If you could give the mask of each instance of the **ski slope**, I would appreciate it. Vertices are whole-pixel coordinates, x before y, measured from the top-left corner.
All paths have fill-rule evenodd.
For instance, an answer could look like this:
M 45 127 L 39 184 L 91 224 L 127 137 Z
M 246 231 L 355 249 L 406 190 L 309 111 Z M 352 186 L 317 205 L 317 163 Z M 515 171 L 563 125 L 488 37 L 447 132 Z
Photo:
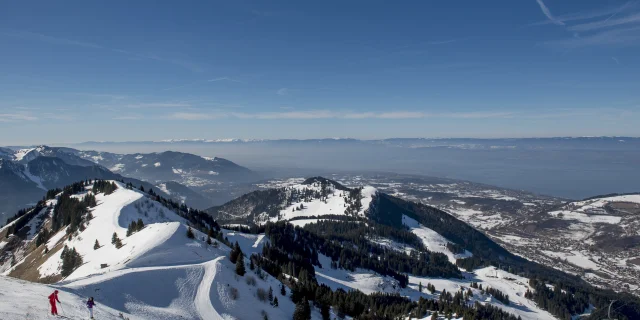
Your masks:
M 62 303 L 58 305 L 59 314 L 67 317 L 70 319 L 88 319 L 88 311 L 85 305 L 86 297 L 72 292 L 67 289 L 45 285 L 33 283 L 9 277 L 0 276 L 0 319 L 5 320 L 29 320 L 52 319 L 50 315 L 50 307 L 47 298 L 55 289 L 59 290 L 59 298 Z M 121 311 L 106 306 L 97 301 L 97 305 L 94 310 L 96 318 L 102 320 L 122 320 L 119 315 Z M 124 315 L 132 320 L 140 319 L 123 312 Z
M 199 263 L 213 259 L 203 243 L 189 239 L 184 236 L 187 230 L 184 219 L 158 203 L 147 198 L 142 192 L 126 189 L 122 184 L 118 183 L 119 188 L 110 195 L 96 194 L 98 205 L 90 211 L 94 218 L 90 220 L 85 230 L 70 240 L 64 236 L 65 232 L 61 231 L 49 241 L 48 246 L 58 245 L 76 249 L 83 258 L 83 264 L 68 277 L 67 281 L 102 273 L 118 270 L 127 267 L 135 267 L 163 265 L 169 261 L 173 264 Z M 60 250 L 39 267 L 41 277 L 59 274 L 61 266 Z M 127 225 L 141 218 L 145 225 L 144 229 L 126 237 Z M 123 242 L 123 247 L 119 249 L 110 243 L 114 231 Z M 96 239 L 101 246 L 97 251 L 94 247 Z M 106 268 L 101 267 L 106 264 Z

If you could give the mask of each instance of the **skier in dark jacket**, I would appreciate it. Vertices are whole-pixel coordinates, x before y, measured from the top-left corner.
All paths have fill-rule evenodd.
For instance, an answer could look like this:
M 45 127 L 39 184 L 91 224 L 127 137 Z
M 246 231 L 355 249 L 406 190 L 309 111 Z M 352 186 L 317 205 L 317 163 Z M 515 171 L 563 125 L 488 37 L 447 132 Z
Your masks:
M 51 307 L 51 314 L 54 315 L 58 315 L 56 304 L 56 300 L 59 304 L 60 302 L 60 301 L 58 297 L 58 290 L 56 290 L 48 297 Z
M 96 304 L 95 305 L 94 298 L 92 297 L 90 297 L 87 302 L 86 304 L 90 314 L 90 319 L 94 319 L 93 314 L 93 308 Z

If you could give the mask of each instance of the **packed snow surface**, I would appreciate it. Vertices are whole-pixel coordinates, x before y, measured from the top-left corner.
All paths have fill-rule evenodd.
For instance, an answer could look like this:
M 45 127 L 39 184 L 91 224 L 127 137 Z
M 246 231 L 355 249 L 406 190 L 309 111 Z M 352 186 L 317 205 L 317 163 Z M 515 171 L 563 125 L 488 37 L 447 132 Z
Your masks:
M 0 276 L 0 319 L 5 320 L 29 320 L 52 319 L 50 315 L 50 308 L 46 298 L 55 290 L 59 290 L 59 298 L 61 302 L 58 306 L 59 314 L 70 319 L 88 319 L 89 315 L 87 308 L 85 306 L 87 296 L 77 294 L 67 289 L 23 281 L 18 279 L 2 276 Z M 101 303 L 99 297 L 96 301 L 98 305 L 94 308 L 97 319 L 112 320 L 123 319 L 119 317 L 120 311 L 114 309 Z M 123 312 L 124 315 L 132 320 L 138 320 L 139 318 Z

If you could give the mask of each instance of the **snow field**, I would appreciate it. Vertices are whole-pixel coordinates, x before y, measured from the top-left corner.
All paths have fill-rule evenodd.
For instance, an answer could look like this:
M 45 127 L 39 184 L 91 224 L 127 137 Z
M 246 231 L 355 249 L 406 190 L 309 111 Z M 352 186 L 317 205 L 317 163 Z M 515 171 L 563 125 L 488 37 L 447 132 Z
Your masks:
M 465 250 L 465 253 L 459 254 L 455 254 L 449 250 L 446 246 L 450 241 L 445 238 L 436 232 L 422 225 L 417 221 L 403 214 L 402 223 L 410 229 L 410 231 L 420 238 L 429 251 L 442 253 L 446 255 L 451 263 L 455 264 L 456 260 L 473 256 L 470 252 Z

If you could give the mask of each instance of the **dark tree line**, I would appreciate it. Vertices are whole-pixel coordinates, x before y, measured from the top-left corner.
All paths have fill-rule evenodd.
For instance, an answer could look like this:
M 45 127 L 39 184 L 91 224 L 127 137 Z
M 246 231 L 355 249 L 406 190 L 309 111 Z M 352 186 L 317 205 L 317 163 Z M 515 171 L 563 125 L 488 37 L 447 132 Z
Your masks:
M 78 230 L 79 226 L 84 222 L 84 218 L 88 211 L 86 204 L 82 201 L 72 197 L 73 194 L 65 191 L 60 196 L 54 207 L 54 211 L 52 219 L 52 231 L 59 231 L 63 226 L 68 226 L 67 233 L 72 233 Z
M 340 221 L 324 220 L 305 225 L 304 229 L 329 239 L 342 242 L 347 241 L 351 242 L 359 246 L 367 244 L 379 237 L 390 239 L 416 249 L 422 252 L 428 252 L 421 239 L 414 234 L 404 229 L 400 229 L 362 219 L 354 221 Z
M 44 201 L 40 201 L 35 206 L 28 209 L 24 209 L 20 210 L 17 214 L 7 220 L 7 223 L 12 223 L 10 222 L 16 221 L 15 223 L 7 228 L 5 236 L 8 238 L 11 234 L 17 235 L 21 229 L 27 225 L 37 214 L 46 209 L 46 205 Z
M 62 262 L 61 274 L 63 277 L 67 277 L 69 275 L 80 266 L 82 266 L 83 260 L 79 253 L 73 248 L 69 248 L 65 246 L 62 251 L 61 256 Z
M 106 195 L 108 195 L 114 192 L 118 188 L 116 184 L 114 182 L 102 180 L 96 180 L 93 184 L 93 189 L 94 193 L 98 194 L 99 193 L 103 193 Z
M 132 234 L 141 230 L 144 228 L 144 223 L 140 217 L 137 221 L 133 221 L 129 224 L 126 236 L 131 236 Z

